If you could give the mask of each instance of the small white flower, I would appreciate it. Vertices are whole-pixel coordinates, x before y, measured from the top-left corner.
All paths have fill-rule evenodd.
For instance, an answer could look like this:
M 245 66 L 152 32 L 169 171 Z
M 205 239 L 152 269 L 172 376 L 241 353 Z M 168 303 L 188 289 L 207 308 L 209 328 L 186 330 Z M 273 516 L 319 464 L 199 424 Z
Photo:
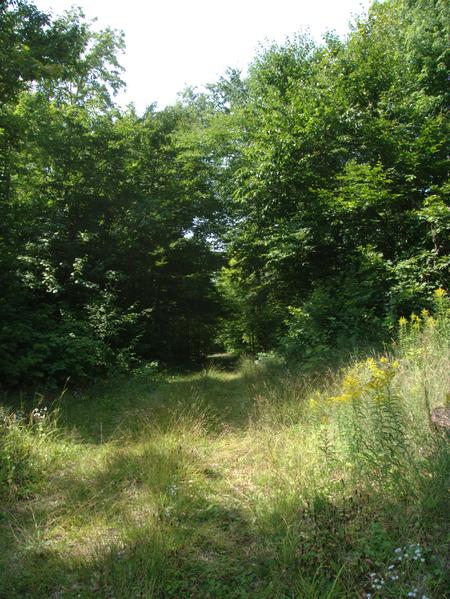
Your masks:
M 395 553 L 401 553 L 402 551 L 402 549 L 400 548 L 396 548 L 395 551 Z
M 395 567 L 394 563 L 393 565 L 392 563 L 390 566 L 389 564 L 388 570 L 393 570 Z

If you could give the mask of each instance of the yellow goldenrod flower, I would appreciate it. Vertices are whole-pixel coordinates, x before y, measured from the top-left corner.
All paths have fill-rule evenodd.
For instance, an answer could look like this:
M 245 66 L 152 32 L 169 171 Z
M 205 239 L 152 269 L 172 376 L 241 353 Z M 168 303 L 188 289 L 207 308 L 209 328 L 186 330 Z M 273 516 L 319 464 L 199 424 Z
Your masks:
M 436 320 L 431 316 L 429 316 L 426 320 L 426 326 L 431 328 L 435 327 L 436 324 Z
M 389 360 L 384 356 L 382 356 L 379 360 L 380 363 L 383 364 L 388 364 L 389 362 Z
M 446 296 L 447 295 L 447 291 L 440 287 L 434 291 L 434 293 L 435 297 L 440 299 Z
M 407 320 L 404 316 L 401 316 L 399 320 L 399 325 L 402 327 L 406 326 L 408 321 Z
M 375 375 L 379 374 L 377 373 L 382 373 L 383 371 L 375 362 L 373 359 L 368 359 L 370 360 L 367 360 L 366 364 L 369 370 Z
M 328 398 L 332 401 L 341 402 L 347 402 L 353 399 L 353 398 L 352 394 L 348 393 L 343 393 L 343 394 L 336 396 L 335 396 Z
M 345 378 L 343 383 L 344 389 L 348 390 L 359 391 L 360 389 L 360 383 L 358 379 L 354 375 L 350 374 L 348 374 Z

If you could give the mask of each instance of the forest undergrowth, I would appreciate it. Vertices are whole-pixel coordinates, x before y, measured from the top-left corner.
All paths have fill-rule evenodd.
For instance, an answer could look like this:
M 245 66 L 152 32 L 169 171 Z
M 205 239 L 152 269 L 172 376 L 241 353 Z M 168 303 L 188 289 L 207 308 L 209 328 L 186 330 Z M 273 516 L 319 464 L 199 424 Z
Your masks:
M 137 373 L 136 377 L 103 383 L 78 393 L 68 390 L 54 404 L 42 396 L 32 410 L 24 400 L 20 411 L 12 398 L 4 397 L 1 428 L 0 597 L 10 599 L 28 597 L 211 597 L 310 598 L 353 597 L 444 597 L 448 584 L 448 515 L 449 447 L 445 432 L 433 426 L 430 415 L 436 406 L 445 406 L 449 396 L 449 314 L 447 293 L 437 289 L 435 314 L 423 313 L 401 321 L 398 341 L 385 354 L 351 362 L 341 370 L 302 375 L 271 358 L 244 361 L 236 371 L 214 368 L 187 375 Z

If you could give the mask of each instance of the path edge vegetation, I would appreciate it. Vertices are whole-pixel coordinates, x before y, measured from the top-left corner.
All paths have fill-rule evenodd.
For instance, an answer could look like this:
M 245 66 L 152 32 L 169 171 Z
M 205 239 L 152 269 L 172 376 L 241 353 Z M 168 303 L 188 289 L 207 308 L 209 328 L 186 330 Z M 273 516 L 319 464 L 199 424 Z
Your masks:
M 212 369 L 186 375 L 142 375 L 75 396 L 69 390 L 57 405 L 47 409 L 44 397 L 34 410 L 3 409 L 0 440 L 2 499 L 0 537 L 7 550 L 1 559 L 1 585 L 6 597 L 93 596 L 200 597 L 445 597 L 447 583 L 449 446 L 447 430 L 435 426 L 431 417 L 434 407 L 449 407 L 449 299 L 443 288 L 435 291 L 435 308 L 401 319 L 397 342 L 382 353 L 354 360 L 337 371 L 322 372 L 320 378 L 294 371 L 272 357 L 244 362 L 237 371 Z

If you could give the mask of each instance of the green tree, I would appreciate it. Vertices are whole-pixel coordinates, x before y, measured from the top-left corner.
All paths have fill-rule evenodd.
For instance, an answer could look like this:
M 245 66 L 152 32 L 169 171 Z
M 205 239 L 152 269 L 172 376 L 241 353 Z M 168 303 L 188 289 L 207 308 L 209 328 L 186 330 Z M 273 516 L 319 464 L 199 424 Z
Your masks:
M 267 49 L 254 61 L 246 84 L 247 96 L 227 117 L 235 130 L 240 127 L 238 157 L 227 166 L 230 185 L 228 204 L 233 225 L 227 235 L 230 264 L 223 280 L 236 287 L 231 296 L 247 298 L 244 303 L 238 302 L 236 320 L 255 348 L 275 347 L 284 330 L 288 338 L 282 345 L 294 346 L 295 314 L 308 315 L 307 339 L 298 337 L 298 348 L 341 346 L 345 338 L 352 345 L 378 337 L 376 331 L 391 324 L 400 314 L 426 302 L 434 286 L 448 284 L 448 196 L 446 139 L 448 135 L 448 83 L 445 75 L 448 64 L 448 9 L 445 2 L 395 0 L 372 5 L 368 15 L 357 20 L 347 40 L 342 41 L 329 34 L 320 47 L 303 37 Z M 346 321 L 345 314 L 350 314 L 352 324 Z M 358 291 L 366 284 L 367 294 Z

